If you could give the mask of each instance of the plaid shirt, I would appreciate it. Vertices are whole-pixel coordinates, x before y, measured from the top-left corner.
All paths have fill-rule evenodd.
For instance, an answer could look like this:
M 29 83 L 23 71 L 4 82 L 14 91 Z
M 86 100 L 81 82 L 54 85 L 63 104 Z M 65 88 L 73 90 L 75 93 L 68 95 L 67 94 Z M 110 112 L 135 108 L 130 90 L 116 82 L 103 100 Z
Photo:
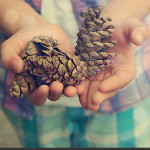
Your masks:
M 138 103 L 144 100 L 149 96 L 150 96 L 150 47 L 150 40 L 149 38 L 141 47 L 137 47 L 135 51 L 135 55 L 137 67 L 137 73 L 135 78 L 129 85 L 124 88 L 119 90 L 115 97 L 112 98 L 102 103 L 100 107 L 99 112 L 104 113 L 112 113 L 117 111 L 121 111 L 133 106 Z M 32 119 L 34 112 L 34 105 L 30 102 L 26 96 L 21 99 L 12 99 L 9 95 L 9 89 L 11 84 L 13 80 L 14 74 L 10 71 L 3 68 L 1 64 L 0 65 L 0 101 L 1 105 L 8 109 L 21 115 L 28 119 Z M 89 7 L 96 8 L 98 5 L 103 6 L 108 1 L 106 0 L 71 0 L 74 12 L 78 21 L 79 25 L 82 20 L 81 16 L 80 15 L 83 10 L 87 10 Z M 41 6 L 42 0 L 26 0 L 26 2 L 32 6 L 38 13 L 41 13 Z M 6 36 L 2 34 L 0 36 L 0 43 L 1 43 L 7 39 L 7 36 Z M 145 18 L 144 22 L 145 24 L 149 25 L 150 20 L 150 16 L 149 16 Z

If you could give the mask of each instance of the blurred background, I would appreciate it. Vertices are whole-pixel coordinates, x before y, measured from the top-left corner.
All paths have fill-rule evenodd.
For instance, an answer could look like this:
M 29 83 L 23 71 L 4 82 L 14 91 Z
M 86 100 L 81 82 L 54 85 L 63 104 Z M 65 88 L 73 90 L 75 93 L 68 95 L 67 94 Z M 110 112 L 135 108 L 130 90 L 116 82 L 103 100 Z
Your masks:
M 0 108 L 0 148 L 21 148 L 21 146 L 17 137 L 17 135 L 16 135 L 14 130 L 10 123 L 4 114 L 1 109 L 1 106 Z

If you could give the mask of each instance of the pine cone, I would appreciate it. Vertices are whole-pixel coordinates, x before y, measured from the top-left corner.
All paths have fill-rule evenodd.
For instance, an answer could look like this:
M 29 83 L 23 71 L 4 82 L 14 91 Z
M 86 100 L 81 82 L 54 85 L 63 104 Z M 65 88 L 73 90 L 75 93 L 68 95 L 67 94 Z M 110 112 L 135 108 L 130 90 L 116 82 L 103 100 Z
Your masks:
M 111 57 L 115 57 L 115 54 L 113 53 L 108 53 L 107 50 L 115 45 L 116 41 L 110 41 L 110 37 L 111 38 L 115 27 L 112 25 L 106 26 L 105 28 L 105 24 L 109 21 L 111 21 L 111 18 L 104 18 L 100 16 L 101 10 L 100 6 L 99 8 L 94 11 L 91 9 L 88 10 L 88 14 L 86 15 L 85 20 L 82 24 L 82 26 L 79 31 L 77 35 L 78 35 L 78 38 L 76 47 L 76 51 L 75 55 L 80 56 L 80 60 L 81 60 L 87 63 L 88 71 L 88 77 L 92 76 L 100 72 L 101 70 L 106 69 L 104 68 L 112 62 L 107 58 Z
M 101 8 L 99 8 L 94 11 L 91 9 L 89 9 L 84 21 L 80 29 L 79 29 L 75 55 L 73 56 L 66 52 L 62 51 L 60 47 L 58 42 L 50 37 L 44 36 L 39 36 L 35 37 L 30 41 L 28 43 L 21 56 L 24 63 L 24 68 L 22 73 L 15 75 L 15 78 L 10 89 L 10 95 L 13 97 L 23 97 L 23 95 L 33 91 L 41 85 L 50 85 L 54 81 L 60 81 L 65 87 L 70 85 L 74 86 L 79 84 L 87 77 L 93 76 L 98 73 L 111 63 L 111 60 L 107 59 L 110 57 L 114 57 L 116 55 L 113 53 L 108 53 L 107 50 L 115 45 L 115 41 L 109 41 L 112 35 L 115 26 L 110 25 L 106 27 L 103 26 L 107 21 L 111 21 L 110 17 L 105 19 L 101 17 L 100 18 Z

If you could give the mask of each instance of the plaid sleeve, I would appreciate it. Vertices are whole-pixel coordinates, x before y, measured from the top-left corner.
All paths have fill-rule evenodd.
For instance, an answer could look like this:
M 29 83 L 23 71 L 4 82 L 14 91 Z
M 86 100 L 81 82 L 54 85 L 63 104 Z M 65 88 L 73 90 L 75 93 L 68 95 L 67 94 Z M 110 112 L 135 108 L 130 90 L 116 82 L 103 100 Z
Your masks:
M 0 60 L 0 104 L 4 107 L 28 119 L 32 119 L 34 112 L 34 107 L 32 103 L 31 103 L 27 97 L 28 96 L 24 96 L 21 100 L 21 98 L 17 99 L 12 99 L 9 94 L 9 89 L 13 80 L 14 74 L 13 72 L 6 70 L 2 65 Z M 41 4 L 42 0 L 25 0 L 26 4 L 27 3 L 40 14 L 41 12 Z M 0 34 L 0 44 L 2 44 L 8 37 L 3 34 Z

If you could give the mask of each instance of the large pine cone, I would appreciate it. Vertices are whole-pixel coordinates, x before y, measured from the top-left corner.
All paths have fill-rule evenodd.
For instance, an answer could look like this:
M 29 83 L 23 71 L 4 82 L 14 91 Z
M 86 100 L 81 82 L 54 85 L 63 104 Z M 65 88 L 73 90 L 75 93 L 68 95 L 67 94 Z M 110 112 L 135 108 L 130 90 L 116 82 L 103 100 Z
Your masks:
M 114 57 L 116 55 L 113 53 L 108 53 L 107 50 L 115 45 L 116 41 L 110 41 L 110 39 L 112 36 L 114 30 L 114 26 L 112 25 L 106 26 L 107 21 L 111 21 L 111 18 L 104 18 L 100 16 L 101 10 L 100 6 L 99 8 L 94 11 L 91 9 L 88 10 L 88 14 L 86 15 L 85 20 L 82 24 L 82 25 L 77 35 L 78 35 L 78 38 L 76 48 L 76 55 L 80 56 L 80 60 L 82 60 L 87 63 L 88 71 L 88 77 L 92 76 L 95 74 L 96 74 L 102 70 L 108 65 L 112 62 L 108 59 L 110 55 L 110 57 Z
M 101 8 L 99 8 L 94 11 L 91 9 L 89 9 L 84 21 L 78 33 L 78 37 L 75 56 L 73 56 L 68 53 L 61 50 L 58 42 L 50 37 L 45 36 L 41 36 L 35 37 L 30 41 L 28 43 L 21 56 L 23 60 L 24 64 L 24 69 L 22 73 L 16 74 L 10 90 L 10 95 L 13 97 L 23 97 L 23 95 L 33 91 L 41 85 L 45 84 L 50 85 L 54 81 L 58 80 L 65 86 L 73 85 L 73 86 L 77 85 L 81 82 L 87 77 L 93 76 L 93 75 L 98 73 L 111 63 L 111 60 L 109 60 L 109 57 L 113 57 L 116 55 L 113 53 L 108 53 L 107 50 L 115 45 L 115 41 L 109 41 L 112 36 L 113 31 L 115 26 L 110 25 L 106 27 L 103 26 L 107 21 L 111 21 L 110 17 L 105 19 L 101 17 L 100 18 Z

